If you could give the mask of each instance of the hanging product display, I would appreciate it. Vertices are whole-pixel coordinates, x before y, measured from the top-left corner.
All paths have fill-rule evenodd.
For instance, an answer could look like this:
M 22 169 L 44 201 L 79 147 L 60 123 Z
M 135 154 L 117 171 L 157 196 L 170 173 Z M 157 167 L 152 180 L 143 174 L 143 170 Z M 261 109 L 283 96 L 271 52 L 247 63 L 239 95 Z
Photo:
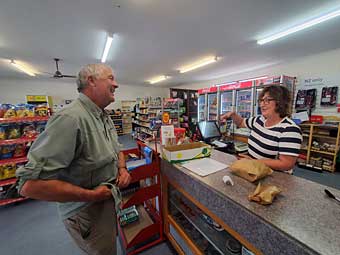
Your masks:
M 336 105 L 337 101 L 337 99 L 338 87 L 323 87 L 322 89 L 320 105 L 323 106 L 331 106 Z
M 316 89 L 311 89 L 307 90 L 299 90 L 297 93 L 295 106 L 296 110 L 300 110 L 309 109 L 315 108 L 316 98 Z

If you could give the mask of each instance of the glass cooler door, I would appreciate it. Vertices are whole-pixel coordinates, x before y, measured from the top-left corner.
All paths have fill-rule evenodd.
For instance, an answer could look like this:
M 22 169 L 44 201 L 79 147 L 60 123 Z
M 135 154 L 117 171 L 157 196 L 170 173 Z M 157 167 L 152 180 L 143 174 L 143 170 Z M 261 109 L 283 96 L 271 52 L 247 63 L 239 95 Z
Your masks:
M 203 94 L 201 95 L 199 95 L 198 102 L 198 121 L 204 121 L 206 119 L 205 112 L 206 107 L 205 96 L 207 95 Z
M 208 120 L 217 120 L 217 114 L 218 116 L 217 109 L 217 93 L 211 93 L 213 94 L 208 94 Z
M 260 106 L 258 102 L 260 93 L 262 92 L 263 88 L 258 88 L 257 87 L 255 96 L 254 109 L 254 116 L 256 116 L 261 115 L 261 111 Z

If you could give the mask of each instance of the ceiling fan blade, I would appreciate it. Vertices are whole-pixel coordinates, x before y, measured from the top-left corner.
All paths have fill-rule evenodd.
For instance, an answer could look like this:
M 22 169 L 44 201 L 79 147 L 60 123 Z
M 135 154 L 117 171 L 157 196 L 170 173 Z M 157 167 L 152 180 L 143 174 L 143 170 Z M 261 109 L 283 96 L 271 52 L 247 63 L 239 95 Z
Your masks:
M 62 75 L 62 77 L 69 78 L 76 78 L 78 76 L 72 75 Z

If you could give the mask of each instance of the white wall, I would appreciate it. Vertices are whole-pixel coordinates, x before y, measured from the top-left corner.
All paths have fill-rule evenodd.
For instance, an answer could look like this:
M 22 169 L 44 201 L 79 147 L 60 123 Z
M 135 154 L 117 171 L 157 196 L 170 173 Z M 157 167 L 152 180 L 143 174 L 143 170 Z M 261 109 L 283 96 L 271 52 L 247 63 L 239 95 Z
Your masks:
M 10 103 L 14 104 L 26 102 L 25 97 L 27 95 L 47 95 L 52 96 L 54 104 L 64 104 L 64 99 L 75 99 L 78 95 L 75 82 L 61 79 L 57 80 L 52 79 L 46 80 L 36 80 L 30 78 L 26 80 L 0 79 L 0 103 Z M 119 87 L 116 91 L 116 102 L 107 107 L 110 108 L 120 108 L 120 100 L 134 100 L 138 97 L 151 96 L 169 97 L 169 88 L 154 87 L 148 86 L 119 85 Z
M 319 77 L 332 76 L 338 74 L 340 77 L 340 48 L 335 50 L 334 50 L 310 56 L 294 60 L 288 63 L 283 63 L 275 66 L 259 69 L 255 71 L 249 72 L 230 75 L 217 79 L 208 81 L 200 82 L 178 86 L 180 88 L 197 89 L 209 87 L 215 84 L 219 84 L 224 82 L 228 82 L 266 75 L 270 76 L 283 74 L 299 78 L 304 77 Z

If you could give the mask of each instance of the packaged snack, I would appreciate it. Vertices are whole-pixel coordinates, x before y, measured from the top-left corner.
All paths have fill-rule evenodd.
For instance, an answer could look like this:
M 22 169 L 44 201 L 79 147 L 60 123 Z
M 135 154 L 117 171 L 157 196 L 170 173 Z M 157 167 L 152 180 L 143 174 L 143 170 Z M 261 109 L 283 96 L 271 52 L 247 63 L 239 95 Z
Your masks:
M 46 105 L 39 105 L 35 107 L 35 116 L 38 116 L 43 117 L 48 116 L 48 109 Z
M 4 107 L 5 111 L 3 117 L 4 118 L 12 118 L 16 117 L 16 115 L 15 106 L 11 104 L 3 104 L 2 106 Z
M 3 165 L 0 165 L 0 180 L 3 179 Z M 1 158 L 1 157 L 0 156 L 0 158 Z
M 34 115 L 34 106 L 29 104 L 17 104 L 15 109 L 16 109 L 17 118 L 18 117 L 33 117 Z
M 10 158 L 13 156 L 13 152 L 15 148 L 15 146 L 13 145 L 3 145 L 1 148 L 1 159 L 5 159 Z
M 30 123 L 23 123 L 22 128 L 22 138 L 32 138 L 36 137 L 39 133 L 36 130 L 34 124 Z
M 7 110 L 7 107 L 6 109 L 5 104 L 0 104 L 0 118 L 3 118 L 4 115 Z
M 11 164 L 7 164 L 3 166 L 3 179 L 11 178 L 15 176 L 16 168 L 16 164 L 12 163 Z
M 36 126 L 35 130 L 40 134 L 41 133 L 45 130 L 45 127 L 47 122 L 45 121 L 38 121 L 40 122 L 36 122 Z
M 15 147 L 13 154 L 13 158 L 15 158 L 24 157 L 26 154 L 26 148 L 25 144 L 16 144 Z
M 7 139 L 16 139 L 21 137 L 21 130 L 19 125 L 17 124 L 10 124 L 7 131 Z
M 0 125 L 0 140 L 4 140 L 7 139 L 7 133 L 6 133 L 8 125 Z

